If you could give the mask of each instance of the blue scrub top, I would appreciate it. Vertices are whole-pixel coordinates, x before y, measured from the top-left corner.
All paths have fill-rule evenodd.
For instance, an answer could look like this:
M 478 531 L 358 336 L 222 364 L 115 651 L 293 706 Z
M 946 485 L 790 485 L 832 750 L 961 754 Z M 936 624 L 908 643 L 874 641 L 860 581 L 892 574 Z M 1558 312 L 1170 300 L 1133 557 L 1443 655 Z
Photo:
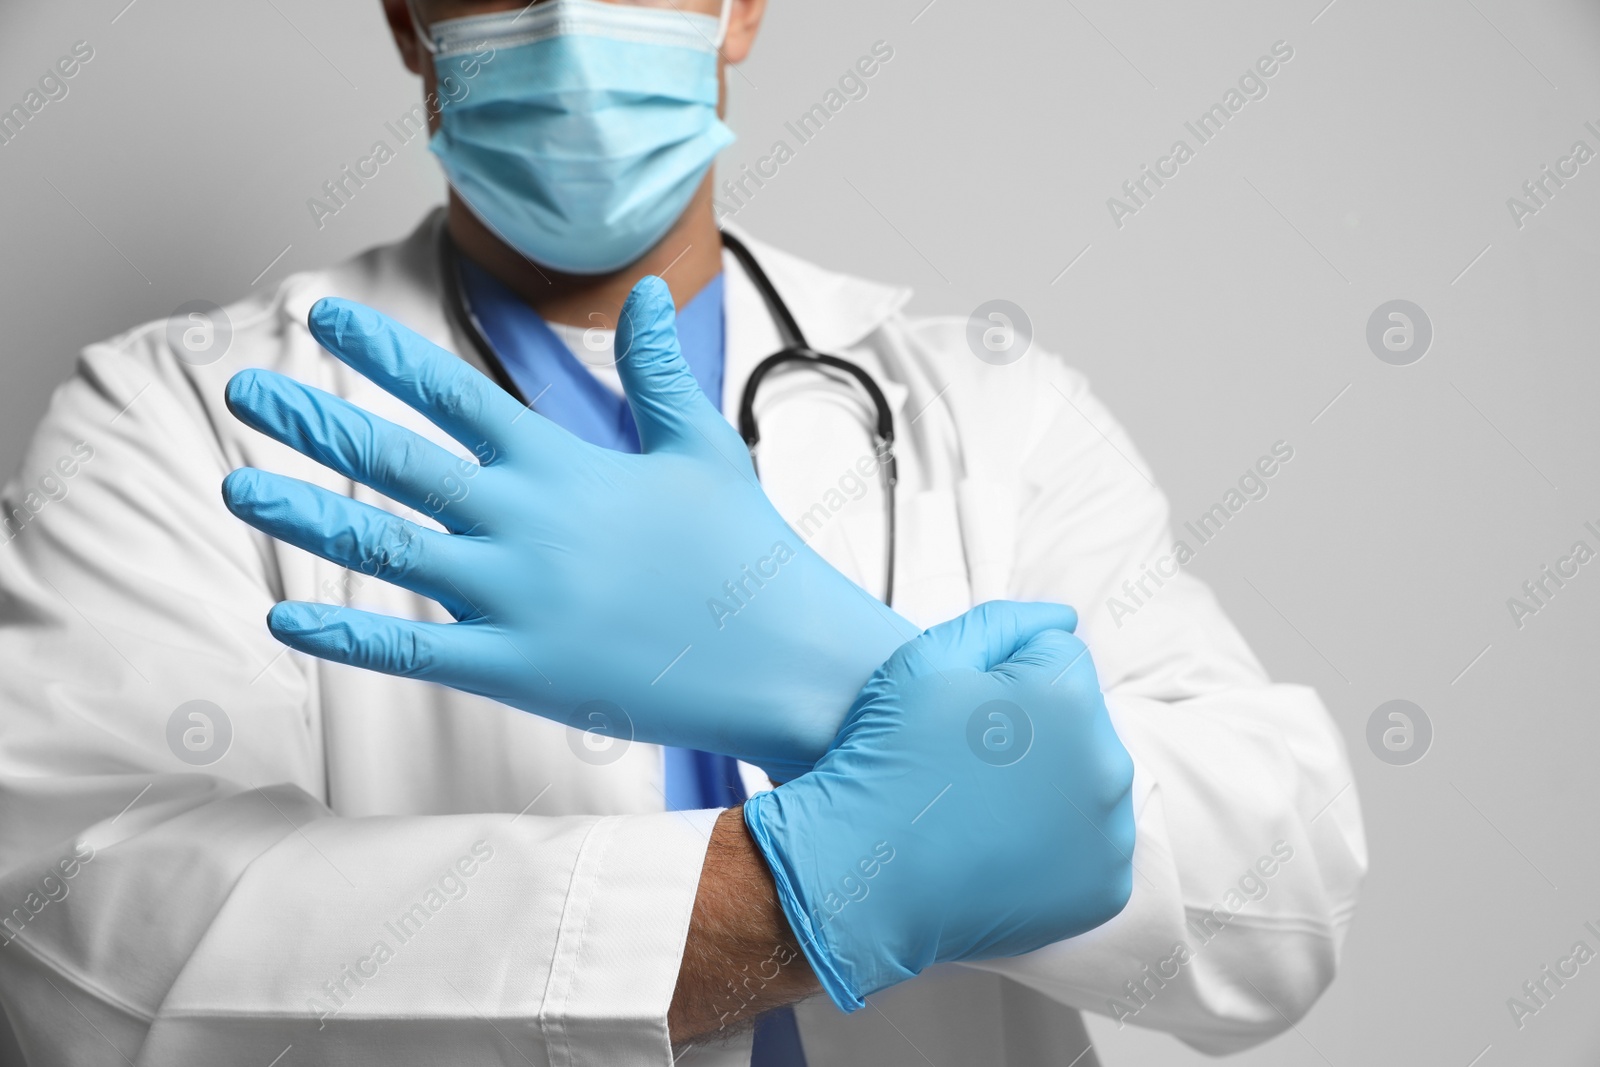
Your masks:
M 637 453 L 640 446 L 630 407 L 625 400 L 610 391 L 527 304 L 480 267 L 463 258 L 461 262 L 465 293 L 486 335 L 509 374 L 539 413 L 587 442 L 616 451 Z M 701 389 L 721 408 L 724 368 L 724 278 L 720 273 L 677 313 L 677 329 L 683 354 Z
M 463 258 L 461 265 L 465 294 L 485 334 L 510 376 L 527 398 L 536 398 L 534 410 L 587 442 L 616 451 L 636 454 L 641 448 L 629 403 L 602 384 L 532 308 L 479 266 Z M 704 392 L 721 408 L 725 360 L 724 279 L 720 273 L 677 313 L 677 329 L 684 357 Z M 667 807 L 671 810 L 691 810 L 737 806 L 747 797 L 733 758 L 691 750 L 667 748 L 665 784 Z

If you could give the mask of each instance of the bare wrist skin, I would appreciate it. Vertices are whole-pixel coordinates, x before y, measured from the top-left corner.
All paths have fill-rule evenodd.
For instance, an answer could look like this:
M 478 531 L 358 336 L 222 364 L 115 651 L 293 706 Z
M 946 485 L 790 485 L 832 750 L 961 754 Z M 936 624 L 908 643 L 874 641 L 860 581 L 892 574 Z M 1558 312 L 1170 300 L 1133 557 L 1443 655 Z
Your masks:
M 671 1040 L 676 1045 L 731 1036 L 749 1027 L 760 1014 L 819 992 L 820 987 L 777 900 L 771 875 L 746 828 L 741 808 L 731 808 L 719 815 L 709 842 L 668 1020 Z

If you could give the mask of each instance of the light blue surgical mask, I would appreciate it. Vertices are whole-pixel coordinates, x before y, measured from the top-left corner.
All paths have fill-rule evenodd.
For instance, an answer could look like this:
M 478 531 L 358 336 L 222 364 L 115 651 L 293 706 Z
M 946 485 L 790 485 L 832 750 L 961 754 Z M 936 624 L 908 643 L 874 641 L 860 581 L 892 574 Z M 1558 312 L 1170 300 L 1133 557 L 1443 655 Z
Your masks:
M 583 0 L 553 0 L 517 10 L 441 21 L 419 32 L 433 53 L 440 82 L 467 88 L 442 100 L 441 125 L 430 145 L 459 196 L 492 232 L 529 259 L 566 273 L 595 274 L 618 269 L 638 259 L 666 235 L 686 208 L 717 154 L 734 136 L 718 117 L 718 50 L 727 25 L 729 2 L 725 0 L 721 20 L 675 9 Z M 472 55 L 476 74 L 465 83 L 453 60 Z

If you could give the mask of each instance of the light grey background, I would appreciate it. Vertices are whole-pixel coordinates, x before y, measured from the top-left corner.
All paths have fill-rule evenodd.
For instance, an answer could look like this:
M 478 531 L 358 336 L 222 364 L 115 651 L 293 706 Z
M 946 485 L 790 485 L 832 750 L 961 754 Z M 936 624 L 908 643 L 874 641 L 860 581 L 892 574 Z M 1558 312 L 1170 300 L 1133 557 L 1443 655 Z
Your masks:
M 1586 0 L 1268 0 L 979 3 L 968 0 L 774 0 L 764 38 L 733 89 L 731 169 L 753 160 L 880 38 L 896 57 L 736 218 L 756 233 L 836 268 L 917 286 L 916 311 L 966 314 L 989 298 L 1027 308 L 1041 345 L 1067 353 L 1134 434 L 1183 520 L 1207 508 L 1277 439 L 1292 443 L 1296 457 L 1196 562 L 1277 678 L 1315 684 L 1345 732 L 1367 815 L 1373 868 L 1337 983 L 1298 1028 L 1235 1061 L 1255 1065 L 1600 1063 L 1600 963 L 1591 964 L 1519 1033 L 1505 999 L 1600 925 L 1600 825 L 1595 800 L 1600 563 L 1589 565 L 1519 631 L 1505 600 L 1600 522 L 1595 395 L 1600 371 L 1600 159 L 1590 164 L 1519 231 L 1505 199 L 1600 125 L 1600 7 Z M 202 298 L 222 302 L 407 231 L 443 188 L 418 140 L 319 232 L 304 202 L 416 98 L 372 0 L 95 0 L 70 4 L 7 4 L 0 14 L 0 102 L 8 106 L 80 38 L 97 56 L 0 156 L 0 319 L 5 325 L 0 461 L 8 470 L 78 347 Z M 1269 88 L 1119 230 L 1105 203 L 1279 39 L 1296 51 Z M 1424 707 L 1436 728 L 1432 752 L 1412 767 L 1384 765 L 1365 746 L 1366 719 L 1381 702 L 1402 696 Z M 1364 342 L 1369 313 L 1395 297 L 1422 305 L 1437 334 L 1427 358 L 1407 368 L 1380 363 Z M 1167 1037 L 1092 1019 L 1091 1031 L 1111 1067 L 1207 1062 Z

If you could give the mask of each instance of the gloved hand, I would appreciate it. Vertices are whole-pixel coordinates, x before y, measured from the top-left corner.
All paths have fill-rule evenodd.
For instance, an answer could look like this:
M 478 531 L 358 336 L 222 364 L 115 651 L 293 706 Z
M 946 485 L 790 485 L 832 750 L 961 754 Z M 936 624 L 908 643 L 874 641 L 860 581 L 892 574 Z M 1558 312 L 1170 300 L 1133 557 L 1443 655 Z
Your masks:
M 432 598 L 459 622 L 425 624 L 310 603 L 281 602 L 268 614 L 270 632 L 290 647 L 331 660 L 453 686 L 583 729 L 641 741 L 720 752 L 759 764 L 780 781 L 806 771 L 827 749 L 860 686 L 917 629 L 840 574 L 803 542 L 767 501 L 741 438 L 703 394 L 679 352 L 671 294 L 661 279 L 646 277 L 624 305 L 617 336 L 618 366 L 636 420 L 643 454 L 621 454 L 587 444 L 522 405 L 469 365 L 371 309 L 344 300 L 320 300 L 309 314 L 311 333 L 335 356 L 423 414 L 478 457 L 476 465 L 338 398 L 268 371 L 243 370 L 227 384 L 227 404 L 241 421 L 339 472 L 439 521 L 443 533 L 291 478 L 246 468 L 231 472 L 222 485 L 232 513 L 273 537 Z
M 771 870 L 786 916 L 823 987 L 842 1010 L 854 1011 L 874 992 L 915 976 L 933 963 L 1017 955 L 1089 930 L 1118 915 L 1130 895 L 1135 832 L 1130 798 L 1134 767 L 1111 724 L 1086 647 L 1068 631 L 1077 624 L 1072 608 L 992 601 L 927 631 L 899 649 L 862 689 L 834 746 L 810 773 L 746 801 L 743 817 Z

